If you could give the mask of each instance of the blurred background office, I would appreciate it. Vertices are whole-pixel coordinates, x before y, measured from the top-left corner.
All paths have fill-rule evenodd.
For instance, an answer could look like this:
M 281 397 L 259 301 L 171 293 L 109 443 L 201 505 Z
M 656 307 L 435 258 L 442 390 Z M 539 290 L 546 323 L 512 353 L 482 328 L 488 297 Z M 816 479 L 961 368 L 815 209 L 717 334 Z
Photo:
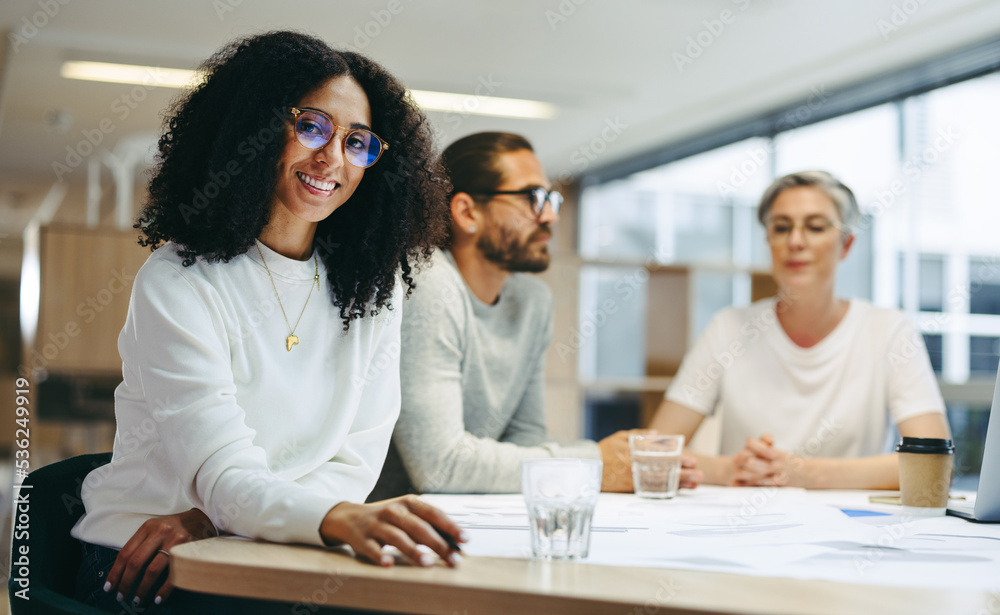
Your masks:
M 403 80 L 431 119 L 439 146 L 481 129 L 524 133 L 568 198 L 555 238 L 553 266 L 544 276 L 556 296 L 555 340 L 547 360 L 549 427 L 557 438 L 601 437 L 614 429 L 644 424 L 687 348 L 717 310 L 773 294 L 765 237 L 755 218 L 756 199 L 774 177 L 797 169 L 824 168 L 840 176 L 857 193 L 866 217 L 839 280 L 839 293 L 907 311 L 923 333 L 959 445 L 958 473 L 976 475 L 1000 349 L 1000 213 L 995 183 L 1000 161 L 1000 3 L 989 0 L 845 0 L 807 3 L 790 0 L 619 0 L 515 0 L 507 2 L 267 2 L 259 0 L 5 0 L 0 7 L 0 30 L 4 37 L 0 75 L 0 384 L 0 452 L 6 460 L 15 454 L 15 380 L 19 371 L 31 383 L 30 467 L 85 452 L 110 450 L 114 433 L 112 396 L 121 374 L 116 342 L 128 302 L 130 280 L 149 252 L 137 246 L 131 225 L 141 205 L 164 109 L 194 79 L 198 63 L 235 37 L 274 28 L 299 28 L 375 58 Z

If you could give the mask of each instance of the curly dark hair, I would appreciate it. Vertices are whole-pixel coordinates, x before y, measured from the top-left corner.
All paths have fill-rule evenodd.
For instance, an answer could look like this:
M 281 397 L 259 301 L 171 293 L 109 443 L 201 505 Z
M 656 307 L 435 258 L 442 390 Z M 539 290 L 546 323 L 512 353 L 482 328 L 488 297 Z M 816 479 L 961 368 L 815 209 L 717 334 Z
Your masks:
M 226 46 L 201 65 L 206 77 L 200 85 L 174 103 L 159 142 L 158 166 L 153 170 L 148 199 L 135 227 L 143 233 L 138 242 L 153 249 L 170 240 L 177 244 L 185 266 L 194 264 L 197 258 L 226 262 L 250 249 L 267 224 L 277 180 L 276 170 L 286 139 L 291 138 L 285 110 L 334 77 L 349 75 L 361 86 L 369 100 L 373 131 L 391 146 L 373 166 L 368 168 L 352 197 L 318 225 L 314 244 L 327 266 L 332 303 L 339 308 L 345 331 L 352 320 L 392 307 L 389 301 L 400 269 L 409 294 L 414 287 L 411 267 L 428 257 L 446 234 L 450 185 L 435 156 L 430 127 L 401 84 L 378 64 L 357 53 L 334 50 L 317 38 L 293 31 L 276 31 L 241 39 Z

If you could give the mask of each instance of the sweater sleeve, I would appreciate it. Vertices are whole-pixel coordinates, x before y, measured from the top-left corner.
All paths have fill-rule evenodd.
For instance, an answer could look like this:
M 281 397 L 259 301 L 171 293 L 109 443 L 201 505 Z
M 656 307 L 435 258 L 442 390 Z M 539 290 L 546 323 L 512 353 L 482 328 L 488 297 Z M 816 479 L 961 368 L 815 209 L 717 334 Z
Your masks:
M 732 342 L 732 336 L 728 333 L 727 320 L 733 312 L 724 310 L 714 316 L 704 332 L 694 345 L 685 355 L 677 373 L 665 394 L 666 399 L 684 406 L 707 416 L 714 414 L 718 402 L 725 369 L 716 358 L 721 355 Z
M 426 280 L 407 302 L 402 327 L 402 350 L 401 379 L 403 398 L 400 417 L 393 439 L 412 483 L 418 492 L 479 493 L 520 491 L 521 463 L 522 459 L 557 456 L 600 457 L 595 443 L 585 443 L 576 447 L 564 447 L 544 441 L 543 392 L 541 374 L 538 370 L 518 412 L 515 441 L 502 442 L 489 438 L 478 437 L 465 430 L 462 383 L 463 343 L 465 321 L 460 290 L 440 279 Z M 533 445 L 519 445 L 528 441 L 533 441 Z
M 509 442 L 522 446 L 535 446 L 543 444 L 546 440 L 546 431 L 544 407 L 544 386 L 545 352 L 551 342 L 553 333 L 550 302 L 547 312 L 551 315 L 539 332 L 538 341 L 532 362 L 531 376 L 520 401 L 500 440 L 504 442 Z
M 888 365 L 888 405 L 893 421 L 897 423 L 917 415 L 929 413 L 945 414 L 945 407 L 922 336 L 917 332 L 909 318 L 902 314 L 893 314 L 898 316 L 899 321 L 890 339 L 886 358 Z
M 247 425 L 244 411 L 237 402 L 236 392 L 220 298 L 210 286 L 195 286 L 174 265 L 162 262 L 136 276 L 128 321 L 120 339 L 139 379 L 167 457 L 189 499 L 208 515 L 217 528 L 234 534 L 280 542 L 300 542 L 320 545 L 319 525 L 326 513 L 344 498 L 317 492 L 304 485 L 277 476 L 268 468 L 266 452 L 252 442 L 256 432 Z
M 555 443 L 550 440 L 547 433 L 545 413 L 545 353 L 552 340 L 552 323 L 550 318 L 540 338 L 541 342 L 530 380 L 519 404 L 500 441 L 512 443 L 522 447 L 544 447 L 553 457 L 603 459 L 597 443 L 587 440 L 564 443 Z M 520 470 L 518 466 L 518 483 L 520 479 Z
M 363 376 L 356 376 L 352 386 L 361 388 L 359 411 L 345 442 L 331 461 L 299 479 L 299 483 L 316 489 L 324 493 L 335 493 L 345 501 L 364 502 L 376 483 L 385 460 L 394 426 L 399 415 L 400 403 L 400 334 L 402 291 L 398 280 L 392 301 L 393 310 L 384 310 L 378 318 L 385 318 L 385 323 L 377 333 L 378 338 L 368 364 L 356 371 Z

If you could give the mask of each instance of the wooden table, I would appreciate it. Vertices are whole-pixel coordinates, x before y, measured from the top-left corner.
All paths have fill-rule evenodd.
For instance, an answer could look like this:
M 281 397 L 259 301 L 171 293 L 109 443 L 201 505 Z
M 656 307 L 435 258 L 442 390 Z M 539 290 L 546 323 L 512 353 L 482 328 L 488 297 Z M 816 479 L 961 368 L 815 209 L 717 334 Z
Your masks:
M 612 567 L 573 562 L 551 562 L 467 556 L 456 570 L 441 566 L 425 569 L 401 565 L 386 569 L 359 562 L 342 551 L 303 546 L 274 544 L 224 537 L 180 545 L 171 550 L 171 578 L 177 587 L 192 591 L 281 601 L 421 614 L 612 613 L 619 615 L 661 615 L 681 613 L 753 613 L 822 615 L 835 613 L 976 614 L 1000 614 L 1000 594 L 974 591 L 920 589 L 799 580 L 668 569 Z

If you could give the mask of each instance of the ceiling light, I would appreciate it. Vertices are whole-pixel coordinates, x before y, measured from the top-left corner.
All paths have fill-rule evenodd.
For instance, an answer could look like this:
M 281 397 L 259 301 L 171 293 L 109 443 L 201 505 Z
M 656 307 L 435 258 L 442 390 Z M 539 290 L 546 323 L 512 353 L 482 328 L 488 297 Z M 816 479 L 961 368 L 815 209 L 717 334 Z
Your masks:
M 550 119 L 557 114 L 557 107 L 549 103 L 531 100 L 475 95 L 471 95 L 419 90 L 411 90 L 410 93 L 417 104 L 425 110 L 450 112 L 464 115 L 468 114 L 527 119 Z
M 556 116 L 558 111 L 554 104 L 539 101 L 489 96 L 417 90 L 409 90 L 413 100 L 425 110 L 446 112 L 464 115 L 480 115 L 526 119 L 548 119 Z M 68 61 L 63 64 L 60 73 L 65 78 L 105 82 L 177 88 L 195 87 L 202 77 L 199 72 L 192 70 L 84 61 Z
M 192 87 L 198 83 L 200 76 L 198 72 L 193 70 L 134 65 L 79 61 L 68 61 L 63 64 L 60 71 L 61 76 L 67 78 L 94 81 L 177 88 L 183 88 Z

